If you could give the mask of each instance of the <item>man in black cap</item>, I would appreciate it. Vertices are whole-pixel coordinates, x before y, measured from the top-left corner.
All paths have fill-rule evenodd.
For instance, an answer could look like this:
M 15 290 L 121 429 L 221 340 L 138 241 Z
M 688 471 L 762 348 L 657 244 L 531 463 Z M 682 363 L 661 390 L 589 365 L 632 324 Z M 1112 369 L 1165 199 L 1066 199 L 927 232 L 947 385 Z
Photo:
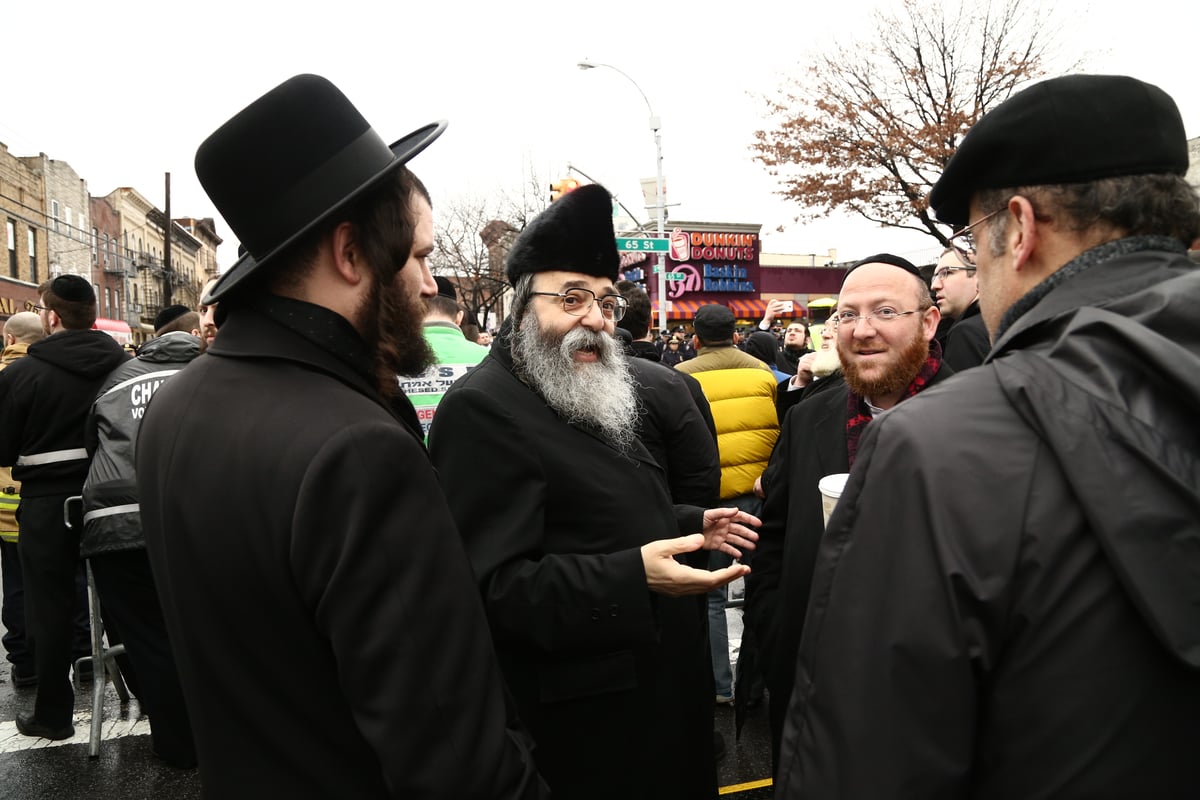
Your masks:
M 416 413 L 398 389 L 397 376 L 421 373 L 429 361 L 420 301 L 437 293 L 426 259 L 434 247 L 429 192 L 404 164 L 439 136 L 446 123 L 431 124 L 388 146 L 335 86 L 316 75 L 287 80 L 236 115 L 199 146 L 197 177 L 247 251 L 202 300 L 218 303 L 219 336 L 208 351 L 155 393 L 138 436 L 137 459 L 142 525 L 194 731 L 202 783 L 212 797 L 537 797 L 541 791 L 527 740 L 508 701 L 467 559 L 424 449 Z
M 426 299 L 423 334 L 433 354 L 433 363 L 420 375 L 400 378 L 400 388 L 414 405 L 424 433 L 427 437 L 438 406 L 445 393 L 453 383 L 477 365 L 488 353 L 487 349 L 467 340 L 461 327 L 464 313 L 457 300 L 455 285 L 445 276 L 435 276 L 437 295 Z
M 836 328 L 836 344 L 845 379 L 789 408 L 763 481 L 765 489 L 759 547 L 754 556 L 753 573 L 747 580 L 745 615 L 760 642 L 768 691 L 774 762 L 778 761 L 779 750 L 811 586 L 813 566 L 825 525 L 818 482 L 825 476 L 849 471 L 861 436 L 879 415 L 947 378 L 953 372 L 942 363 L 936 343 L 931 342 L 940 316 L 919 270 L 907 260 L 890 254 L 877 254 L 849 267 L 828 325 Z
M 611 335 L 627 304 L 614 287 L 619 261 L 612 224 L 611 195 L 597 184 L 571 191 L 528 224 L 508 256 L 507 274 L 515 289 L 511 314 L 488 358 L 447 392 L 431 431 L 430 448 L 477 576 L 506 678 L 537 744 L 537 764 L 554 794 L 574 798 L 716 798 L 717 788 L 712 735 L 713 718 L 703 593 L 747 572 L 740 564 L 715 573 L 692 568 L 674 558 L 707 547 L 738 553 L 757 536 L 740 524 L 758 521 L 733 509 L 673 508 L 663 471 L 636 436 L 637 401 L 626 361 Z M 477 479 L 479 463 L 498 465 L 486 481 Z
M 93 329 L 96 317 L 95 295 L 91 283 L 79 276 L 67 273 L 39 286 L 40 303 L 30 309 L 38 312 L 48 337 L 30 346 L 27 355 L 0 373 L 0 464 L 13 467 L 13 478 L 22 482 L 22 500 L 18 513 L 22 534 L 19 541 L 25 595 L 27 635 L 33 651 L 38 684 L 33 712 L 17 714 L 16 726 L 21 734 L 58 740 L 73 736 L 74 693 L 69 679 L 72 650 L 72 621 L 79 561 L 79 533 L 64 524 L 64 502 L 79 493 L 88 470 L 88 454 L 84 446 L 84 422 L 91 403 L 106 375 L 129 357 L 112 337 Z
M 200 315 L 181 304 L 163 309 L 154 319 L 155 336 L 140 347 L 136 357 L 125 362 L 108 376 L 93 403 L 87 422 L 85 445 L 92 461 L 83 489 L 83 529 L 80 539 L 80 555 L 90 561 L 110 640 L 125 644 L 139 700 L 150 721 L 153 753 L 176 768 L 193 768 L 197 761 L 187 710 L 146 550 L 139 509 L 134 455 L 139 429 L 146 409 L 154 393 L 205 350 L 200 334 Z
M 1036 83 L 993 109 L 969 131 L 929 198 L 939 220 L 962 228 L 954 238 L 976 253 L 981 310 L 994 344 L 985 362 L 875 420 L 861 442 L 851 476 L 822 541 L 776 785 L 779 797 L 1195 797 L 1200 779 L 1200 475 L 1200 326 L 1200 273 L 1185 251 L 1200 235 L 1200 199 L 1186 181 L 1187 144 L 1178 108 L 1159 88 L 1128 77 L 1076 75 Z

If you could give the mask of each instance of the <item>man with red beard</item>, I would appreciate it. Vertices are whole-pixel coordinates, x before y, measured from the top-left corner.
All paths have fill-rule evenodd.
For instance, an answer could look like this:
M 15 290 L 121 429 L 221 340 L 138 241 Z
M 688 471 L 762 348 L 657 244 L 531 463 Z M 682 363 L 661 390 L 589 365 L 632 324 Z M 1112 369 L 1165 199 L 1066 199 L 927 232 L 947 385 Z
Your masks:
M 319 76 L 301 75 L 282 83 L 239 113 L 201 144 L 195 162 L 201 183 L 247 251 L 202 300 L 218 305 L 219 336 L 208 351 L 155 392 L 140 430 L 136 463 L 144 534 L 194 731 L 202 784 L 209 797 L 542 797 L 527 738 L 506 695 L 470 567 L 424 448 L 415 410 L 399 391 L 396 375 L 422 372 L 430 356 L 422 332 L 422 299 L 437 293 L 426 259 L 434 247 L 430 194 L 404 164 L 440 135 L 446 123 L 433 123 L 388 146 L 335 86 Z
M 765 491 L 759 544 L 754 557 L 754 571 L 747 580 L 745 617 L 759 637 L 769 695 L 773 761 L 777 764 L 785 714 L 793 685 L 796 660 L 818 546 L 825 526 L 818 483 L 826 475 L 849 472 L 862 432 L 872 419 L 952 373 L 941 361 L 940 347 L 931 343 L 940 316 L 919 270 L 906 259 L 883 253 L 859 261 L 848 270 L 830 324 L 836 326 L 836 347 L 845 380 L 802 400 L 788 411 L 764 479 Z
M 758 537 L 739 523 L 758 524 L 756 518 L 732 508 L 709 509 L 672 505 L 664 472 L 636 436 L 638 402 L 628 365 L 612 334 L 627 305 L 614 286 L 620 264 L 612 225 L 612 196 L 600 185 L 588 185 L 555 202 L 522 232 L 507 259 L 507 276 L 515 288 L 511 315 L 487 358 L 446 393 L 430 431 L 430 449 L 477 576 L 505 676 L 535 741 L 538 767 L 556 798 L 716 798 L 717 786 L 713 746 L 713 684 L 708 649 L 704 593 L 749 572 L 742 564 L 712 572 L 687 566 L 674 558 L 704 547 L 738 555 Z M 496 465 L 485 481 L 479 479 L 479 463 Z

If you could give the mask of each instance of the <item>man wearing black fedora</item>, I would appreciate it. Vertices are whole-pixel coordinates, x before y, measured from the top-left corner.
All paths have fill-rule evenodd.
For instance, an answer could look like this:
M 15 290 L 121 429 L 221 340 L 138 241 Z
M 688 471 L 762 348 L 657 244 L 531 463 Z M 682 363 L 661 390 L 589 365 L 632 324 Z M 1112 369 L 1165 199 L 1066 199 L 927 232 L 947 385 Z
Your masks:
M 433 123 L 387 146 L 337 88 L 318 76 L 302 75 L 282 83 L 237 114 L 202 143 L 195 158 L 199 180 L 247 251 L 202 300 L 217 303 L 220 332 L 209 351 L 157 392 L 141 426 L 137 460 L 142 517 L 148 549 L 193 723 L 202 782 L 211 797 L 538 797 L 543 791 L 525 735 L 506 695 L 467 558 L 427 457 L 413 406 L 399 393 L 397 375 L 420 373 L 430 355 L 421 333 L 422 299 L 437 292 L 425 259 L 434 247 L 429 193 L 405 164 L 443 133 L 445 122 Z

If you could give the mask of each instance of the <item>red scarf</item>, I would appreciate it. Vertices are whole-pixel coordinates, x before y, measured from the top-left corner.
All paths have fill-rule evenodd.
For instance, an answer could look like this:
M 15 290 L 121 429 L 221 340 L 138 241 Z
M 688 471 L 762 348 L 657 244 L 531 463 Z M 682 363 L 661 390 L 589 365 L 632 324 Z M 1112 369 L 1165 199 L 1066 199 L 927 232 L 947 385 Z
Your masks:
M 867 424 L 871 422 L 873 417 L 864 398 L 853 391 L 848 389 L 848 400 L 846 434 L 849 466 L 853 467 L 860 437 Z M 928 357 L 922 367 L 897 402 L 901 402 L 915 395 L 927 387 L 942 366 L 942 348 L 936 340 L 932 340 Z

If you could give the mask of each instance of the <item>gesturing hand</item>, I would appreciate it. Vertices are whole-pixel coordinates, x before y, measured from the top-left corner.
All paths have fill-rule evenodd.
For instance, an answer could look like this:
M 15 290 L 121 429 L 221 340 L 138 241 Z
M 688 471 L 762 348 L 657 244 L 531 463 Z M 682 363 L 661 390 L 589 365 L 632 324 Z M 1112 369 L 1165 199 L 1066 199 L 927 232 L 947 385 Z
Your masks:
M 758 533 L 745 526 L 750 525 L 757 526 L 761 525 L 761 520 L 751 514 L 732 507 L 707 509 L 704 513 L 704 548 L 710 550 L 718 550 L 739 559 L 742 555 L 738 547 L 750 550 L 755 549 Z
M 697 550 L 704 544 L 704 538 L 700 533 L 673 539 L 657 540 L 642 546 L 641 550 L 648 588 L 658 593 L 676 597 L 706 593 L 750 572 L 749 566 L 735 563 L 723 569 L 712 571 L 696 569 L 685 565 L 675 559 L 676 555 Z

